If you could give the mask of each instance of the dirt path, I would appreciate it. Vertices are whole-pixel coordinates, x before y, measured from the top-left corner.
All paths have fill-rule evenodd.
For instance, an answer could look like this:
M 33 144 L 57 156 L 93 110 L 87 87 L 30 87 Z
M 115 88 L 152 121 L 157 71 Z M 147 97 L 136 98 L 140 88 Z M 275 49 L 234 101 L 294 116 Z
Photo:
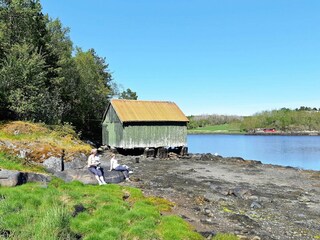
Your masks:
M 120 161 L 129 165 L 134 169 L 133 181 L 127 184 L 140 188 L 147 195 L 153 195 L 166 198 L 175 203 L 174 213 L 181 216 L 192 224 L 196 230 L 207 237 L 210 233 L 225 232 L 252 237 L 257 236 L 263 239 L 277 239 L 281 240 L 292 239 L 315 239 L 320 238 L 320 172 L 304 171 L 296 169 L 270 165 L 264 165 L 255 161 L 246 161 L 240 158 L 225 158 L 208 155 L 192 155 L 182 158 L 176 158 L 164 160 L 139 157 L 139 163 L 136 163 L 136 157 L 119 156 Z M 108 160 L 108 152 L 103 157 Z

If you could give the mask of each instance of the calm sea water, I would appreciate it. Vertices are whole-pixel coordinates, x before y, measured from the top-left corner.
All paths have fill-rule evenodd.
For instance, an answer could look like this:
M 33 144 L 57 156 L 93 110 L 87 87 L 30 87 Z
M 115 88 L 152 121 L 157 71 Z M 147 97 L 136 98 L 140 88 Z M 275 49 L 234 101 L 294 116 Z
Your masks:
M 210 135 L 201 135 L 188 135 L 188 147 L 190 153 L 210 153 L 214 154 L 216 153 L 224 157 L 241 157 L 248 160 L 257 160 L 263 163 L 267 163 L 279 165 L 296 167 L 304 169 L 316 170 L 320 171 L 320 136 L 263 136 L 241 135 L 218 135 L 214 134 Z

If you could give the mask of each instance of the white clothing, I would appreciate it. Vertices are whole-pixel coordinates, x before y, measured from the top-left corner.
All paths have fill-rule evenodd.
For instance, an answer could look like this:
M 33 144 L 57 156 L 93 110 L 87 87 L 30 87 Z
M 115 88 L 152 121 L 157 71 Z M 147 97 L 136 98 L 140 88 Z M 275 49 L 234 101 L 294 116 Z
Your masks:
M 110 171 L 114 169 L 119 166 L 117 158 L 116 160 L 115 157 L 112 157 L 110 161 Z
M 99 156 L 91 154 L 88 158 L 88 167 L 93 166 L 97 166 L 101 164 Z

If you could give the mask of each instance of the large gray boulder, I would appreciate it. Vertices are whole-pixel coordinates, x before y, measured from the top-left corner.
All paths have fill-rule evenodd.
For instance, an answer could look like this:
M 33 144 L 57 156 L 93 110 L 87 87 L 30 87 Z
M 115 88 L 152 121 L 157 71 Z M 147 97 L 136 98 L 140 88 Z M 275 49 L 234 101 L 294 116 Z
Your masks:
M 72 160 L 67 162 L 63 161 L 63 158 L 51 157 L 43 162 L 43 166 L 51 173 L 55 176 L 67 182 L 75 181 L 79 181 L 85 184 L 98 184 L 97 180 L 93 174 L 88 170 L 87 165 L 87 156 L 84 154 L 79 154 L 75 156 L 74 155 Z M 109 164 L 109 160 L 102 158 L 101 161 L 101 166 L 104 171 L 104 175 L 106 183 L 118 183 L 123 182 L 125 178 L 122 172 L 118 171 L 106 171 L 110 168 Z
M 0 185 L 2 186 L 11 187 L 19 185 L 19 183 L 22 184 L 22 176 L 21 172 L 12 170 L 7 170 L 4 169 L 0 170 Z
M 55 157 L 51 157 L 47 159 L 43 162 L 43 165 L 48 172 L 53 173 L 61 171 L 63 171 L 63 162 L 61 158 Z
M 25 181 L 26 182 L 32 182 L 47 183 L 51 181 L 51 177 L 48 175 L 36 173 L 30 172 L 26 173 L 23 173 Z
M 54 175 L 59 178 L 60 178 L 66 182 L 77 181 L 79 181 L 85 184 L 96 184 L 97 182 L 97 180 L 93 177 L 95 176 L 88 171 L 89 170 L 83 169 L 69 169 L 62 172 L 56 172 Z
M 51 180 L 50 176 L 44 174 L 28 172 L 22 172 L 14 170 L 7 170 L 3 169 L 1 170 L 0 171 L 0 186 L 12 187 L 30 182 L 35 182 L 46 183 L 50 181 Z
M 86 168 L 82 169 L 69 169 L 62 172 L 57 172 L 53 175 L 60 178 L 67 182 L 75 181 L 79 181 L 85 184 L 96 184 L 98 183 L 94 175 Z M 121 171 L 104 171 L 104 177 L 106 182 L 109 183 L 118 183 L 122 182 L 126 179 Z
M 47 171 L 54 174 L 58 172 L 61 172 L 67 170 L 72 170 L 77 169 L 75 170 L 83 169 L 86 167 L 87 163 L 87 158 L 85 154 L 82 153 L 75 156 L 74 156 L 72 160 L 67 162 L 62 159 L 64 158 L 56 157 L 51 157 L 47 159 L 43 162 L 43 165 Z
M 105 176 L 105 181 L 108 183 L 119 183 L 124 181 L 125 179 L 125 178 L 124 174 L 120 171 L 119 171 L 111 170 L 113 171 L 109 171 L 105 172 L 104 178 Z
M 85 154 L 81 153 L 73 158 L 72 160 L 68 162 L 64 162 L 64 170 L 75 169 L 84 169 L 87 165 L 87 156 Z

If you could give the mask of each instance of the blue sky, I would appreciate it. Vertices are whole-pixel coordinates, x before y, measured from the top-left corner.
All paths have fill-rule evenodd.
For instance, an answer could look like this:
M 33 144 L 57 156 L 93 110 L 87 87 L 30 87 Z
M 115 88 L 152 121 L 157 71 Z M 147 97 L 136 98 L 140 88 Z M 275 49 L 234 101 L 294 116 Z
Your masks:
M 143 0 L 42 0 L 43 12 L 48 13 L 51 18 L 59 18 L 64 27 L 70 27 L 70 37 L 74 44 L 85 50 L 93 47 L 100 57 L 105 57 L 113 74 L 114 81 L 136 92 L 140 100 L 159 100 L 176 102 L 186 115 L 210 114 L 249 115 L 265 110 L 278 109 L 284 107 L 293 108 L 304 106 L 320 108 L 320 0 L 163 0 L 159 1 Z

